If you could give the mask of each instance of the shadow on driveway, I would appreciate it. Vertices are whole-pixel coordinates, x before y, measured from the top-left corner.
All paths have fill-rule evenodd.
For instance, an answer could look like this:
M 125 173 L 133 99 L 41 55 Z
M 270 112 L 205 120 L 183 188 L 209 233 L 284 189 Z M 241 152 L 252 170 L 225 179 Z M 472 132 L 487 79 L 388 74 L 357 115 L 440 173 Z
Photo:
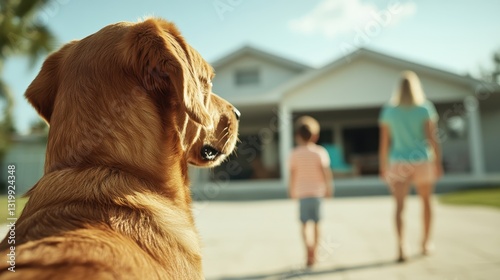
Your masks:
M 207 280 L 251 280 L 274 279 L 305 279 L 309 276 L 313 276 L 330 274 L 374 268 L 379 268 L 383 267 L 399 265 L 396 261 L 390 260 L 378 262 L 342 267 L 336 267 L 317 269 L 319 270 L 314 269 L 310 270 L 310 269 L 285 270 L 279 272 L 263 274 L 259 274 L 243 276 L 212 278 Z M 408 258 L 407 262 L 413 260 L 417 259 L 421 257 L 421 255 L 416 255 Z

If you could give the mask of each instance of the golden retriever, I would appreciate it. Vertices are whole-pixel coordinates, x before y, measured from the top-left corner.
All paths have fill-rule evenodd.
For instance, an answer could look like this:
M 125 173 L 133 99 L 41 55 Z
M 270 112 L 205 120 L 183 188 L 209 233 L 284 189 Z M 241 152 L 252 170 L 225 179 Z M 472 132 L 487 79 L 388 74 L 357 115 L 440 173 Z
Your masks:
M 107 26 L 82 40 L 70 42 L 46 59 L 39 74 L 27 89 L 25 96 L 50 126 L 47 148 L 44 175 L 28 193 L 30 198 L 15 226 L 15 244 L 9 244 L 7 238 L 0 244 L 1 258 L 15 250 L 15 272 L 9 272 L 10 262 L 1 261 L 0 279 L 203 279 L 200 245 L 192 214 L 188 175 L 188 164 L 204 167 L 212 167 L 224 160 L 234 149 L 237 138 L 239 113 L 232 105 L 211 92 L 211 81 L 214 76 L 213 68 L 192 48 L 188 45 L 173 24 L 161 19 L 151 18 L 138 23 L 119 23 Z

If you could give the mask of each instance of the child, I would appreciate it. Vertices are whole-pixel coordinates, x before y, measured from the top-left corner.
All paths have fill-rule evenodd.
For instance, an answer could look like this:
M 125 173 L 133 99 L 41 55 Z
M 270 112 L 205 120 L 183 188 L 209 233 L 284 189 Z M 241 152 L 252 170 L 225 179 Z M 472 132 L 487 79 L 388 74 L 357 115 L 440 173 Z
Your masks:
M 313 265 L 315 261 L 315 256 L 318 245 L 319 237 L 320 206 L 321 198 L 332 196 L 333 186 L 333 176 L 330 167 L 330 159 L 327 151 L 322 147 L 316 144 L 319 137 L 320 128 L 318 123 L 314 118 L 307 116 L 303 116 L 296 121 L 296 125 L 295 138 L 298 145 L 293 151 L 289 159 L 290 169 L 290 174 L 289 193 L 290 197 L 299 199 L 300 207 L 300 220 L 302 224 L 302 235 L 307 253 L 307 260 L 306 265 L 309 267 Z M 308 220 L 313 222 L 314 235 L 311 245 L 308 241 L 307 224 Z

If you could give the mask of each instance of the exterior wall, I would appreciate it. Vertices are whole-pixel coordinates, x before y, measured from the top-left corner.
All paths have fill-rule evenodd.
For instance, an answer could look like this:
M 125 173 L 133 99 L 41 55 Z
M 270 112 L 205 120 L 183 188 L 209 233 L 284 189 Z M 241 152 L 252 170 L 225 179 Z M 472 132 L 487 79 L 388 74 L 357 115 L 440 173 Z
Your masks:
M 388 101 L 397 84 L 401 71 L 409 69 L 401 69 L 379 62 L 367 58 L 363 59 L 357 59 L 340 67 L 336 67 L 332 70 L 313 80 L 288 92 L 283 102 L 287 106 L 292 110 L 300 109 L 305 110 L 337 109 L 358 108 L 376 106 L 380 106 Z M 450 83 L 446 81 L 417 72 L 421 79 L 424 90 L 430 100 L 437 102 L 457 101 L 472 93 L 468 88 L 459 86 L 454 83 Z
M 249 55 L 245 55 L 237 59 L 231 63 L 221 68 L 216 69 L 216 76 L 213 81 L 213 91 L 223 98 L 238 105 L 238 99 L 245 98 L 257 99 L 265 93 L 274 89 L 278 86 L 293 78 L 301 72 L 289 69 L 273 63 Z M 240 69 L 246 69 L 249 68 L 255 68 L 259 69 L 259 85 L 236 85 L 235 80 L 235 72 Z
M 483 136 L 483 147 L 485 163 L 485 171 L 488 173 L 500 172 L 500 145 L 499 141 L 500 137 L 500 102 L 495 102 L 496 106 L 485 109 L 481 108 L 481 128 Z
M 46 146 L 45 142 L 40 141 L 18 142 L 13 144 L 7 153 L 2 164 L 2 170 L 7 170 L 7 165 L 13 164 L 16 165 L 16 195 L 21 195 L 28 191 L 42 176 L 43 174 L 45 155 L 45 150 Z M 2 172 L 1 179 L 2 177 L 2 182 L 6 182 L 7 172 Z

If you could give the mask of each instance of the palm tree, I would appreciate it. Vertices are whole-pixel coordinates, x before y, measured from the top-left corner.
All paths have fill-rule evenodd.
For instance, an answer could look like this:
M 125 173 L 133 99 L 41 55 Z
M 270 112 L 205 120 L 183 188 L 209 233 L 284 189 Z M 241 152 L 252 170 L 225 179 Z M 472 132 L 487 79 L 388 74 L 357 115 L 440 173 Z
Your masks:
M 494 68 L 492 72 L 492 78 L 493 82 L 500 84 L 500 48 L 493 56 Z
M 3 79 L 3 73 L 5 60 L 12 56 L 21 55 L 27 55 L 30 59 L 30 65 L 33 66 L 40 57 L 53 49 L 55 37 L 45 24 L 36 18 L 37 12 L 51 0 L 2 0 L 0 4 L 0 103 L 3 113 L 0 117 L 0 162 L 8 146 L 9 137 L 15 130 L 12 119 L 12 114 L 13 98 L 8 86 Z

